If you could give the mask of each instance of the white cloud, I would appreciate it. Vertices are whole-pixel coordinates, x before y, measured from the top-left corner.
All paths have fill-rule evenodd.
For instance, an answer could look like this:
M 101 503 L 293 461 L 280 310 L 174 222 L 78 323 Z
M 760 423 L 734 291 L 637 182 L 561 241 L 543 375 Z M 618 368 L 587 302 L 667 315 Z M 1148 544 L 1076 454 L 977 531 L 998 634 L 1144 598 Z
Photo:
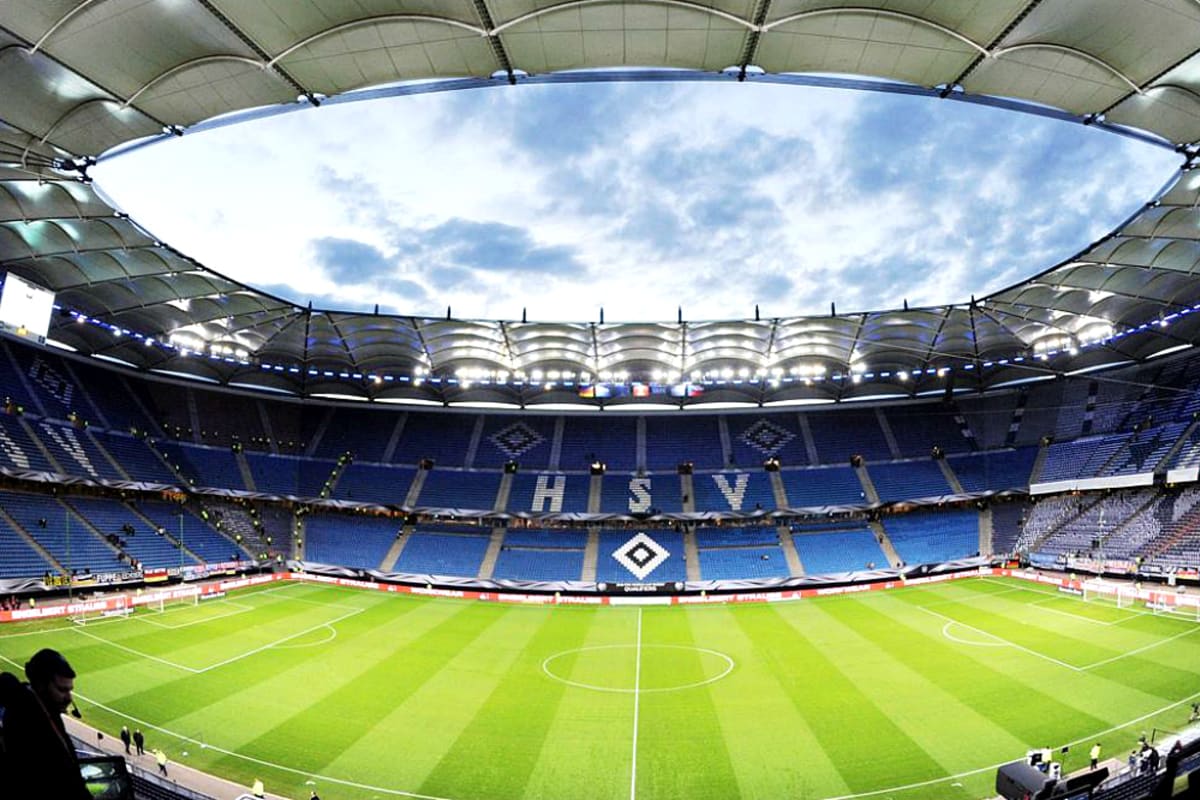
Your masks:
M 1178 160 L 1170 154 L 1090 129 L 958 103 L 778 86 L 605 84 L 597 86 L 523 87 L 330 106 L 190 136 L 98 165 L 98 184 L 155 235 L 215 270 L 260 287 L 288 285 L 297 303 L 316 296 L 359 308 L 377 302 L 390 312 L 442 314 L 448 304 L 458 316 L 513 319 L 526 307 L 532 320 L 596 319 L 602 306 L 608 320 L 673 319 L 678 305 L 689 319 L 748 318 L 758 302 L 767 316 L 825 312 L 831 300 L 842 310 L 959 302 L 1043 269 L 1107 231 L 1158 187 Z M 458 231 L 471 242 L 446 242 L 446 231 Z M 518 268 L 496 272 L 501 260 Z

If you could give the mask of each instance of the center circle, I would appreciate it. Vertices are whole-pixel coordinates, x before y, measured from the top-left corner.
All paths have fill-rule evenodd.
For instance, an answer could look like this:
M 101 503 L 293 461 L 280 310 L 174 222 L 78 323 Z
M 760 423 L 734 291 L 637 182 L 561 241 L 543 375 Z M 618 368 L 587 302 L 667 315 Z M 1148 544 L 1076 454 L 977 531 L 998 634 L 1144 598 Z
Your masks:
M 549 678 L 573 687 L 611 693 L 651 693 L 686 690 L 713 683 L 726 677 L 734 669 L 735 663 L 731 657 L 719 651 L 687 645 L 659 644 L 611 644 L 570 649 L 553 654 L 543 661 L 542 669 Z M 691 666 L 694 672 L 697 659 L 702 677 L 692 675 L 680 681 L 679 676 L 689 676 L 686 667 Z M 569 677 L 559 672 L 568 670 L 584 674 Z M 686 657 L 691 664 L 681 663 Z

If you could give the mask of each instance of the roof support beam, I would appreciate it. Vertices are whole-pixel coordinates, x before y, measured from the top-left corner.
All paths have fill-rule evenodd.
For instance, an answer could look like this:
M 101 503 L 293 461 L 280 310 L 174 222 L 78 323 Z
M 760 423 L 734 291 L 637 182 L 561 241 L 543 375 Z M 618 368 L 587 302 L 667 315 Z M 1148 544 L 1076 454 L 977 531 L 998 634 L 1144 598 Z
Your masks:
M 507 80 L 510 85 L 515 85 L 517 81 L 514 70 L 503 43 L 500 38 L 491 14 L 484 0 L 474 0 L 475 10 L 483 28 L 488 31 L 487 35 L 488 41 L 498 65 L 507 74 Z

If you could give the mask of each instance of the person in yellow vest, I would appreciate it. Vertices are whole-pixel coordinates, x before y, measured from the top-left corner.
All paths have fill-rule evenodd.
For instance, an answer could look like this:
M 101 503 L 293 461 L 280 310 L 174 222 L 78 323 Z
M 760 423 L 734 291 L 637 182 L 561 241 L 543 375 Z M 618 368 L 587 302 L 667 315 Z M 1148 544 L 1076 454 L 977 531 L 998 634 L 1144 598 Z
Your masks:
M 252 795 L 256 798 L 265 798 L 265 788 L 262 780 L 256 778 L 252 786 Z
M 168 761 L 166 753 L 161 748 L 156 748 L 153 752 L 160 774 L 164 776 L 168 775 L 167 767 Z
M 1089 753 L 1091 770 L 1097 768 L 1101 752 L 1101 745 L 1097 742 L 1092 747 Z

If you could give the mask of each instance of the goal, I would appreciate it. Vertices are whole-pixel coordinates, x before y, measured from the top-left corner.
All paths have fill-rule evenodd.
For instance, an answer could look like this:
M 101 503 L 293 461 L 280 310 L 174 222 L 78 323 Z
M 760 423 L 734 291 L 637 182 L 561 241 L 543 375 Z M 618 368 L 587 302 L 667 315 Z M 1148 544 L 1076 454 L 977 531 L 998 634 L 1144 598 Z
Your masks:
M 69 616 L 73 623 L 82 626 L 107 621 L 126 619 L 132 614 L 134 609 L 127 596 L 119 595 L 110 602 L 93 602 L 82 604 L 81 610 Z
M 180 595 L 174 592 L 160 592 L 145 596 L 141 602 L 144 608 L 148 611 L 161 614 L 174 607 L 189 606 L 199 606 L 200 591 Z
M 1099 601 L 1112 602 L 1121 605 L 1123 599 L 1122 593 L 1131 591 L 1118 584 L 1109 583 L 1099 579 L 1091 579 L 1083 582 L 1081 586 L 1085 603 Z M 1126 599 L 1124 608 L 1131 604 L 1131 600 Z

